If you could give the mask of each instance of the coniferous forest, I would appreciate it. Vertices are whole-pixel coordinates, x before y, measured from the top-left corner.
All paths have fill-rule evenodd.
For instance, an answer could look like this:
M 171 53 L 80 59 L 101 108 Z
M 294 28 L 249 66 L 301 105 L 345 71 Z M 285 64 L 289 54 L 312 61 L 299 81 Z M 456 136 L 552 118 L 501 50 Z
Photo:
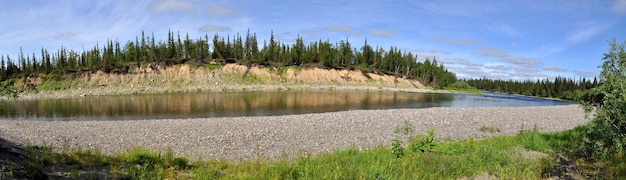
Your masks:
M 216 34 L 210 38 L 208 34 L 194 40 L 189 38 L 188 34 L 182 35 L 178 32 L 169 31 L 166 40 L 156 40 L 154 34 L 148 35 L 143 32 L 134 41 L 130 40 L 124 43 L 108 40 L 103 44 L 99 44 L 87 49 L 77 50 L 62 48 L 54 51 L 43 49 L 36 53 L 24 53 L 21 49 L 17 58 L 6 55 L 0 55 L 0 83 L 8 79 L 48 74 L 63 75 L 75 73 L 92 73 L 100 70 L 106 73 L 127 73 L 130 67 L 151 63 L 170 65 L 188 63 L 240 63 L 248 65 L 271 66 L 277 67 L 284 66 L 296 66 L 347 69 L 358 69 L 364 72 L 387 74 L 419 80 L 426 85 L 430 85 L 434 87 L 444 87 L 456 81 L 455 74 L 446 70 L 435 58 L 419 62 L 416 55 L 393 46 L 387 49 L 377 46 L 371 46 L 366 40 L 358 49 L 347 39 L 332 43 L 327 40 L 312 41 L 306 44 L 304 39 L 298 36 L 293 44 L 289 44 L 277 41 L 272 33 L 268 41 L 259 42 L 255 33 L 247 32 L 245 36 L 239 34 L 223 36 Z
M 597 78 L 592 79 L 581 78 L 580 80 L 576 81 L 570 78 L 561 77 L 557 77 L 553 80 L 546 79 L 533 81 L 533 80 L 518 81 L 508 80 L 496 80 L 483 78 L 481 79 L 475 79 L 463 80 L 468 84 L 478 89 L 486 91 L 531 96 L 555 98 L 577 101 L 583 101 L 593 103 L 598 103 L 602 98 L 600 93 L 595 88 L 599 86 L 601 82 L 598 82 Z

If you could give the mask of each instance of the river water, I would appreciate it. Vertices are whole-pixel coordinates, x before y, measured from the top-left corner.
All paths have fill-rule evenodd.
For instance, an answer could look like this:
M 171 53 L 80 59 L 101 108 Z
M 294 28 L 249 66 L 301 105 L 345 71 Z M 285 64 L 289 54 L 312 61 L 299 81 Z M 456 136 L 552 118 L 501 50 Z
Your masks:
M 354 110 L 406 108 L 447 107 L 505 107 L 566 105 L 572 103 L 528 97 L 488 93 L 481 95 L 425 93 L 382 91 L 270 91 L 268 92 L 220 92 L 198 93 L 150 94 L 109 96 L 91 96 L 76 98 L 40 100 L 29 100 L 7 101 L 0 105 L 0 120 L 40 120 L 51 121 L 86 120 L 130 120 L 184 118 L 221 117 L 240 116 L 272 116 L 292 114 L 315 113 Z

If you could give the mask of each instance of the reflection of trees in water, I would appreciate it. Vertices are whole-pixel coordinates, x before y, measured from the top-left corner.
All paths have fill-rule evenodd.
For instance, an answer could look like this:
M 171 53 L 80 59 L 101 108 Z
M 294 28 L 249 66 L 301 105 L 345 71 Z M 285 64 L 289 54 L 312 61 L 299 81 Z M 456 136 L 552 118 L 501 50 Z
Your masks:
M 56 118 L 65 117 L 96 117 L 96 119 L 109 117 L 113 119 L 120 116 L 135 116 L 152 118 L 162 116 L 179 116 L 177 117 L 240 115 L 278 115 L 294 113 L 307 113 L 337 111 L 355 109 L 392 108 L 396 105 L 405 105 L 427 100 L 431 95 L 415 93 L 376 91 L 316 91 L 312 92 L 298 91 L 274 91 L 272 92 L 236 92 L 214 93 L 192 93 L 120 96 L 98 96 L 78 98 L 50 100 L 18 101 L 8 103 L 6 116 L 23 118 L 42 117 Z

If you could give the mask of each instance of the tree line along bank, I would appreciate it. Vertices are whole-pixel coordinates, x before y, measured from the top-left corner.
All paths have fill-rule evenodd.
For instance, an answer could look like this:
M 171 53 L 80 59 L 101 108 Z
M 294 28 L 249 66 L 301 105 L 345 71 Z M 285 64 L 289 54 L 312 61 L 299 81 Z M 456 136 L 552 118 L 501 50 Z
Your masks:
M 54 52 L 42 48 L 41 53 L 24 54 L 20 47 L 20 53 L 16 59 L 4 55 L 0 55 L 0 81 L 5 81 L 9 79 L 45 74 L 64 75 L 70 73 L 94 72 L 100 70 L 109 73 L 126 73 L 129 67 L 150 63 L 159 63 L 170 65 L 188 63 L 240 63 L 248 65 L 275 66 L 304 66 L 343 69 L 356 69 L 367 72 L 393 75 L 417 80 L 434 87 L 444 87 L 456 81 L 455 73 L 450 72 L 434 58 L 419 62 L 416 55 L 393 46 L 387 49 L 378 46 L 374 47 L 368 44 L 367 39 L 360 48 L 354 48 L 348 39 L 333 43 L 321 40 L 305 43 L 303 38 L 298 36 L 293 44 L 284 43 L 275 39 L 272 33 L 268 42 L 264 40 L 261 48 L 256 35 L 249 32 L 244 36 L 239 34 L 223 36 L 216 34 L 210 39 L 206 33 L 204 37 L 193 40 L 186 33 L 183 39 L 180 34 L 169 31 L 166 40 L 155 40 L 154 34 L 148 36 L 143 32 L 133 41 L 127 41 L 124 45 L 117 41 L 109 40 L 103 45 L 97 44 L 91 48 L 78 51 L 62 47 Z

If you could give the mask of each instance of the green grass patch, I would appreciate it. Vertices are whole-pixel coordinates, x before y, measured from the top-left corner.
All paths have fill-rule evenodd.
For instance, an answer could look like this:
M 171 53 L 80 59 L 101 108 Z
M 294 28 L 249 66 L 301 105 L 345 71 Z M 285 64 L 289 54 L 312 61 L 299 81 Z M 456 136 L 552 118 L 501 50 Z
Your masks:
M 220 69 L 224 66 L 220 64 L 218 64 L 203 63 L 199 65 L 197 64 L 189 64 L 189 67 L 192 69 L 198 68 L 200 67 L 212 70 L 219 69 Z
M 203 64 L 202 67 L 213 70 L 217 69 L 221 69 L 223 66 L 224 65 L 218 64 Z
M 39 90 L 62 90 L 71 88 L 72 82 L 68 81 L 46 81 L 42 83 L 38 85 L 37 85 L 36 89 Z
M 302 67 L 300 66 L 281 66 L 277 68 L 277 71 L 279 75 L 283 75 L 287 70 L 291 69 L 295 71 L 296 72 L 298 72 L 302 70 Z
M 583 141 L 585 127 L 578 127 L 572 130 L 554 133 L 539 133 L 537 129 L 525 130 L 514 136 L 503 136 L 480 140 L 471 139 L 442 142 L 436 142 L 434 138 L 435 132 L 433 131 L 404 140 L 400 138 L 413 133 L 411 124 L 406 123 L 397 129 L 395 138 L 392 145 L 360 150 L 351 148 L 315 155 L 306 155 L 293 160 L 263 161 L 255 160 L 239 162 L 233 162 L 213 160 L 200 160 L 191 161 L 187 158 L 176 156 L 170 151 L 163 153 L 141 148 L 134 148 L 120 154 L 104 155 L 96 151 L 81 151 L 53 153 L 47 148 L 40 148 L 46 153 L 41 153 L 43 157 L 37 156 L 40 166 L 54 164 L 68 164 L 78 169 L 92 167 L 99 169 L 106 169 L 117 178 L 144 179 L 163 179 L 167 178 L 182 179 L 448 179 L 469 178 L 486 175 L 490 178 L 513 179 L 539 179 L 554 166 L 554 153 L 568 152 L 566 148 Z M 592 166 L 606 168 L 602 177 L 617 178 L 624 177 L 625 162 L 622 155 L 610 161 L 597 162 Z M 529 154 L 540 154 L 535 157 L 527 157 Z
M 456 93 L 471 94 L 482 95 L 483 93 L 483 91 L 476 89 L 465 89 L 451 88 L 447 87 L 443 89 L 449 91 Z
M 480 127 L 479 131 L 487 133 L 496 133 L 501 131 L 500 129 L 492 126 L 481 126 L 481 129 Z
M 455 83 L 451 84 L 446 87 L 444 87 L 444 91 L 445 90 L 451 91 L 457 93 L 476 94 L 480 94 L 484 93 L 480 90 L 476 89 L 476 88 L 471 86 L 465 82 L 463 81 L 456 81 Z
M 254 74 L 250 73 L 246 74 L 243 78 L 243 81 L 247 83 L 254 84 L 262 83 L 262 78 L 261 78 L 258 76 Z

